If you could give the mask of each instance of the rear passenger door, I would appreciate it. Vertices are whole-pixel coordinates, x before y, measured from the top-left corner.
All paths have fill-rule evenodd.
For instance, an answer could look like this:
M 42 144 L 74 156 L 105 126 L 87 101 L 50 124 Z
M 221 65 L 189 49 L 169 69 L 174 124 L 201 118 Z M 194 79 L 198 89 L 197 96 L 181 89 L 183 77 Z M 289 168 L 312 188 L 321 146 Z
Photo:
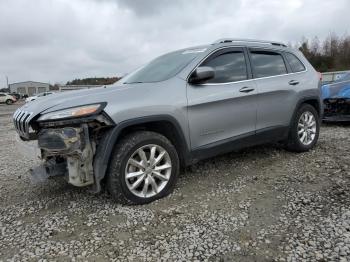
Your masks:
M 298 81 L 293 82 L 294 78 L 289 75 L 290 71 L 290 68 L 282 52 L 274 50 L 262 49 L 250 49 L 249 52 L 254 77 L 256 80 L 258 94 L 257 97 L 257 133 L 277 129 L 282 129 L 289 125 L 290 117 L 291 116 L 296 104 L 296 86 Z
M 230 139 L 244 135 L 255 133 L 256 113 L 257 108 L 256 101 L 256 88 L 254 80 L 251 79 L 251 74 L 247 52 L 244 48 L 226 48 L 215 52 L 206 59 L 200 66 L 209 66 L 213 68 L 215 72 L 215 77 L 204 83 L 198 85 L 188 84 L 187 94 L 188 102 L 188 115 L 192 150 L 209 144 L 216 145 L 225 142 Z

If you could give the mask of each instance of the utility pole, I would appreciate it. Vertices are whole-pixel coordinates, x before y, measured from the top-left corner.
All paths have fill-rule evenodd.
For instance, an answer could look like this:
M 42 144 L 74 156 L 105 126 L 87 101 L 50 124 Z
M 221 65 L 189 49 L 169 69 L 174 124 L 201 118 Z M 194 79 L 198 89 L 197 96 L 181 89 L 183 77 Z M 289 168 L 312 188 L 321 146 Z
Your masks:
M 7 89 L 9 89 L 9 87 L 8 76 L 6 76 Z

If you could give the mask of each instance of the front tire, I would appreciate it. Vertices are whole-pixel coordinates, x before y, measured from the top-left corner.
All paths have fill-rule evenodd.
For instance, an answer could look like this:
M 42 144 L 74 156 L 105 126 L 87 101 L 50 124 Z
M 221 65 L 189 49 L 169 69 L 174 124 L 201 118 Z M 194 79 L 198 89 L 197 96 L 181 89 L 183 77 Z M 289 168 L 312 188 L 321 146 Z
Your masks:
M 305 152 L 313 148 L 317 142 L 319 136 L 320 122 L 319 116 L 315 108 L 308 104 L 302 104 L 296 113 L 290 128 L 287 144 L 287 149 L 291 151 L 298 152 Z
M 6 104 L 9 105 L 13 104 L 13 101 L 11 99 L 7 99 L 9 100 L 6 100 Z
M 167 138 L 157 133 L 148 131 L 139 131 L 126 136 L 117 143 L 112 157 L 107 178 L 107 189 L 115 200 L 124 204 L 145 204 L 166 196 L 172 192 L 176 183 L 179 171 L 179 160 L 177 152 L 175 148 Z

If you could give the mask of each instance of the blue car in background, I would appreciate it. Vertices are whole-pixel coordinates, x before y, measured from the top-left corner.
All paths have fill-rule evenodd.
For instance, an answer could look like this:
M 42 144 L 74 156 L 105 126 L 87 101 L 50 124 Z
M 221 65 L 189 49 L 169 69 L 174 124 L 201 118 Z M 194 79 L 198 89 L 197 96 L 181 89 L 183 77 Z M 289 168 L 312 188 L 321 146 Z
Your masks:
M 323 121 L 350 121 L 350 72 L 339 79 L 332 83 L 328 84 L 322 86 L 322 97 L 324 104 L 324 110 Z

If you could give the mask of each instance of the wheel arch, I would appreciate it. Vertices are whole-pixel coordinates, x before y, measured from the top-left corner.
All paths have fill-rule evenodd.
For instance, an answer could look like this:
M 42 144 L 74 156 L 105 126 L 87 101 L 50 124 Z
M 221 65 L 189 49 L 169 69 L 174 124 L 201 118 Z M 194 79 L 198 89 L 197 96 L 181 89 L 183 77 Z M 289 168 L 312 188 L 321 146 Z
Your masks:
M 302 99 L 297 104 L 290 123 L 288 135 L 286 141 L 286 148 L 291 151 L 294 152 L 305 152 L 311 149 L 317 142 L 319 134 L 319 127 L 321 119 L 322 109 L 323 111 L 322 106 L 318 97 L 312 98 L 313 97 L 310 97 Z M 311 143 L 311 144 L 306 145 L 301 143 L 299 138 L 297 134 L 297 130 L 298 120 L 299 122 L 298 114 L 300 110 L 303 106 L 305 106 L 312 107 L 319 115 L 317 120 L 316 121 L 316 125 L 318 125 L 318 130 L 316 130 L 316 134 L 315 137 Z M 302 111 L 300 112 L 304 112 L 306 111 Z
M 321 118 L 323 113 L 323 109 L 322 104 L 319 97 L 317 96 L 306 96 L 308 97 L 304 97 L 299 100 L 296 105 L 291 119 L 290 120 L 290 126 L 298 110 L 302 104 L 308 104 L 314 107 L 319 115 L 320 119 Z
M 94 159 L 94 172 L 95 182 L 93 190 L 95 193 L 100 192 L 101 188 L 101 182 L 105 177 L 107 173 L 112 153 L 114 151 L 116 143 L 123 137 L 131 132 L 134 132 L 140 130 L 154 131 L 163 135 L 174 145 L 178 153 L 180 161 L 180 166 L 187 166 L 190 162 L 189 146 L 186 140 L 185 135 L 179 123 L 174 117 L 167 115 L 157 115 L 155 116 L 150 116 L 133 119 L 121 122 L 106 132 L 101 139 L 97 147 Z

